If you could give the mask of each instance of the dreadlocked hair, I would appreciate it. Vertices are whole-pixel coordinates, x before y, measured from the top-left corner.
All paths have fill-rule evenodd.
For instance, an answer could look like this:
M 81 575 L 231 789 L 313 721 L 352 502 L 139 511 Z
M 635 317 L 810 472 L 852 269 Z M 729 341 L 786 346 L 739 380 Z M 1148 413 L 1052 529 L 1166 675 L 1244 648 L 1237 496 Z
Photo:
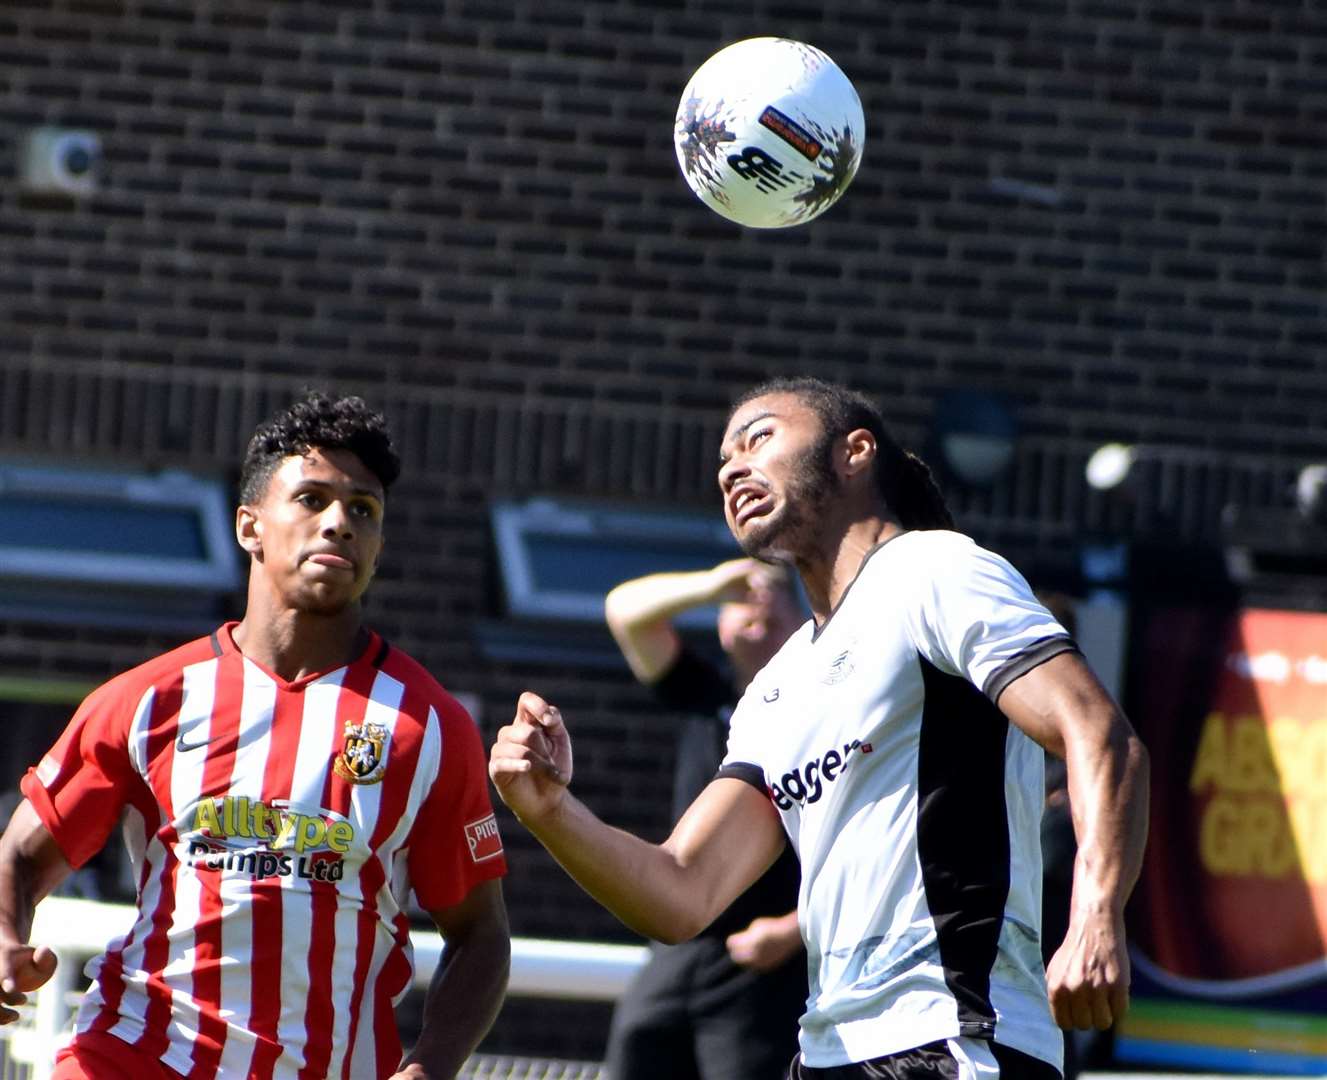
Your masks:
M 291 456 L 306 453 L 311 449 L 346 450 L 354 454 L 377 477 L 385 492 L 400 475 L 401 464 L 384 417 L 358 396 L 332 397 L 319 391 L 308 391 L 304 396 L 257 428 L 248 445 L 240 476 L 240 500 L 248 506 L 261 501 L 269 480 L 282 461 Z
M 821 424 L 822 437 L 827 444 L 857 429 L 866 429 L 878 443 L 874 474 L 878 489 L 887 506 L 904 528 L 913 530 L 954 529 L 954 521 L 930 469 L 919 456 L 902 448 L 887 431 L 881 413 L 863 394 L 812 376 L 796 376 L 771 379 L 743 393 L 733 404 L 730 414 L 744 404 L 759 397 L 779 393 L 794 395 L 815 412 Z

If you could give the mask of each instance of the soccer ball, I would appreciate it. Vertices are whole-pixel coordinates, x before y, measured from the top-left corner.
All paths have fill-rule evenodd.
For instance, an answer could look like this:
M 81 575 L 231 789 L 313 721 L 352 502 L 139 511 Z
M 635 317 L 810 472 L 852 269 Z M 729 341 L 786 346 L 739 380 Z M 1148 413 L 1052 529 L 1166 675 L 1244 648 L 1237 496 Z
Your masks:
M 850 80 L 826 53 L 810 45 L 785 38 L 762 37 L 738 41 L 715 53 L 697 70 L 683 91 L 676 117 L 674 137 L 678 161 L 688 185 L 705 204 L 724 217 L 751 228 L 779 228 L 805 223 L 822 214 L 842 196 L 858 169 L 863 148 L 865 124 L 861 102 Z

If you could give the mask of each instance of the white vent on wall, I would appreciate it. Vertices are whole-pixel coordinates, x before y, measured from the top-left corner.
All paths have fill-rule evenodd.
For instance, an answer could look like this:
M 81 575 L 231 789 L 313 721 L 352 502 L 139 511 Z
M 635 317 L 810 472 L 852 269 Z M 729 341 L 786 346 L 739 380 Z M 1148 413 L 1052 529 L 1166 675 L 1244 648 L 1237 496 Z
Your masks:
M 100 138 L 92 132 L 58 127 L 40 127 L 29 132 L 23 143 L 20 176 L 22 186 L 29 192 L 43 194 L 86 195 L 96 190 L 96 172 L 101 153 Z

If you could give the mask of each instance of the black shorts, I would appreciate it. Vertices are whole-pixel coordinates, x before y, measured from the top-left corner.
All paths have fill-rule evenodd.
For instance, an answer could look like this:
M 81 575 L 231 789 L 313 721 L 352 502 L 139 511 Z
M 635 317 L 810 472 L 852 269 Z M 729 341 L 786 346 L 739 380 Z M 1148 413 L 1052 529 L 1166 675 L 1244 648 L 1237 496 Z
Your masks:
M 862 1062 L 825 1068 L 813 1068 L 802 1063 L 800 1054 L 792 1061 L 786 1080 L 1060 1080 L 1060 1072 L 1048 1062 L 986 1040 L 956 1038 L 933 1043 Z

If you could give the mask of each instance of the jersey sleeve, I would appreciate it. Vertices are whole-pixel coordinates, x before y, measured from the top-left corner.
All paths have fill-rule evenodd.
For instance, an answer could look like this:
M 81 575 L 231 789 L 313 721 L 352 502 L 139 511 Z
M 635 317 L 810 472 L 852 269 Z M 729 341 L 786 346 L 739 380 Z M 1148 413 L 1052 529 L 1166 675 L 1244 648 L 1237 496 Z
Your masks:
M 136 702 L 114 681 L 102 687 L 85 699 L 56 743 L 20 781 L 21 790 L 71 866 L 79 868 L 104 845 L 129 798 L 132 786 L 142 782 L 129 757 L 128 734 Z
M 758 737 L 759 725 L 752 722 L 752 716 L 757 710 L 751 703 L 753 695 L 761 684 L 759 675 L 748 687 L 738 704 L 730 720 L 726 753 L 715 778 L 727 777 L 742 780 L 768 796 L 770 791 L 765 778 L 763 759 L 764 742 Z
M 909 631 L 920 654 L 943 671 L 966 678 L 994 702 L 1016 678 L 1061 652 L 1077 649 L 1072 638 L 1035 596 L 1025 579 L 1005 558 L 954 534 L 937 534 L 927 549 L 928 563 L 914 578 L 918 591 L 915 603 L 908 606 Z
M 438 776 L 422 804 L 411 830 L 408 861 L 409 877 L 419 905 L 428 912 L 459 904 L 478 883 L 506 875 L 505 853 L 487 787 L 487 762 L 477 725 L 460 705 L 452 701 L 439 710 L 443 742 Z

